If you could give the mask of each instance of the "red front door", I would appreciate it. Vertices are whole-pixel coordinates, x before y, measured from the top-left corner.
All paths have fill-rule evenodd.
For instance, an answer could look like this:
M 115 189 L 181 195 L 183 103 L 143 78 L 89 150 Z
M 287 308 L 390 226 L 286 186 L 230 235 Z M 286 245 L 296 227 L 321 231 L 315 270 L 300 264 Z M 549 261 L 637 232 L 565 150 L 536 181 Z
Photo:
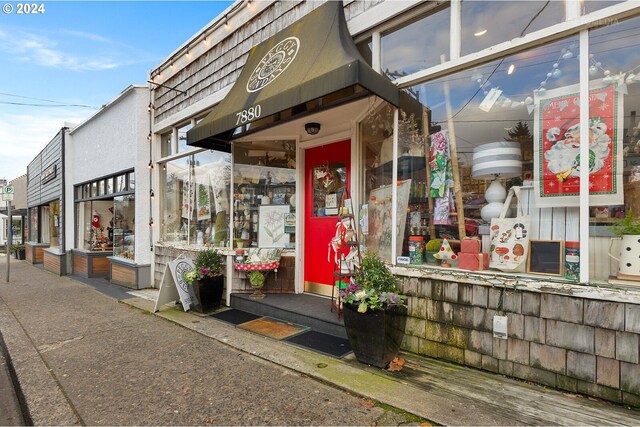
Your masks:
M 329 243 L 331 239 L 335 235 L 338 218 L 338 206 L 344 187 L 348 188 L 350 180 L 350 140 L 343 141 L 305 150 L 305 176 L 304 275 L 305 291 L 327 295 L 331 295 L 331 290 L 333 274 L 333 259 L 328 256 Z

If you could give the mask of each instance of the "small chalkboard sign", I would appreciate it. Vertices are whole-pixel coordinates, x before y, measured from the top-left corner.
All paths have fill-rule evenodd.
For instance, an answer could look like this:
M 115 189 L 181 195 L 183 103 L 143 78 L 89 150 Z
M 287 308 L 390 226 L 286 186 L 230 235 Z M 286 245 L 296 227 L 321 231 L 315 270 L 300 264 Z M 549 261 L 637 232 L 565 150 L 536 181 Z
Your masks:
M 563 242 L 559 240 L 529 240 L 529 254 L 527 262 L 527 272 L 534 274 L 541 274 L 559 276 L 563 275 Z

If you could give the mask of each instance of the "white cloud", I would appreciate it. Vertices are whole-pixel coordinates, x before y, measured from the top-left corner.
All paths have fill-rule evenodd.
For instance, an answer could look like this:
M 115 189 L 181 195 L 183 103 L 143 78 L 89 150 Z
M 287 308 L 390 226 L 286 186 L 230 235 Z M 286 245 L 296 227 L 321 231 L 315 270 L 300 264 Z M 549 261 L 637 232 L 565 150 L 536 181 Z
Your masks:
M 66 69 L 76 71 L 96 71 L 116 68 L 124 64 L 118 62 L 103 55 L 96 57 L 86 57 L 65 52 L 58 48 L 58 43 L 50 38 L 22 31 L 17 31 L 9 33 L 0 31 L 0 51 L 7 53 L 9 57 L 16 61 L 31 63 L 41 66 L 55 68 Z
M 49 109 L 41 110 L 34 109 L 29 112 L 17 114 L 8 113 L 5 109 L 0 116 L 0 178 L 13 179 L 26 173 L 27 166 L 33 159 L 55 136 L 66 122 L 79 123 L 85 120 L 92 113 L 80 112 L 76 109 L 62 109 L 53 111 Z

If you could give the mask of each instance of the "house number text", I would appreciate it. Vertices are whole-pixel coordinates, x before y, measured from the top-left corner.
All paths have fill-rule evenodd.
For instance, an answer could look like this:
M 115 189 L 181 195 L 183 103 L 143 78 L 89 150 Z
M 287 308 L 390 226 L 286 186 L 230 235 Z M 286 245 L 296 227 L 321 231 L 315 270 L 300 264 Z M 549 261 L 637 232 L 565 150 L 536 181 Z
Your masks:
M 239 125 L 245 124 L 254 120 L 261 116 L 261 105 L 257 105 L 244 110 L 243 110 L 235 114 L 237 117 L 236 126 Z

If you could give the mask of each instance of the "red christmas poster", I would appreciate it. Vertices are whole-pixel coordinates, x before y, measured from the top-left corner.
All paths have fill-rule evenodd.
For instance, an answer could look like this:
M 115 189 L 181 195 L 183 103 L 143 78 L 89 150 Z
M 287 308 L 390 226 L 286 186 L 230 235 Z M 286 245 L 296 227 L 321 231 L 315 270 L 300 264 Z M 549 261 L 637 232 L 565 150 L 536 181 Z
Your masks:
M 547 91 L 544 97 L 537 96 L 535 100 L 536 113 L 534 126 L 535 130 L 534 179 L 537 207 L 579 206 L 580 178 L 580 166 L 588 164 L 590 180 L 590 205 L 610 205 L 623 203 L 621 162 L 622 156 L 622 144 L 621 140 L 623 128 L 622 101 L 623 94 L 616 90 L 615 84 L 590 89 L 589 98 L 589 160 L 581 163 L 580 154 L 580 114 L 578 85 Z

